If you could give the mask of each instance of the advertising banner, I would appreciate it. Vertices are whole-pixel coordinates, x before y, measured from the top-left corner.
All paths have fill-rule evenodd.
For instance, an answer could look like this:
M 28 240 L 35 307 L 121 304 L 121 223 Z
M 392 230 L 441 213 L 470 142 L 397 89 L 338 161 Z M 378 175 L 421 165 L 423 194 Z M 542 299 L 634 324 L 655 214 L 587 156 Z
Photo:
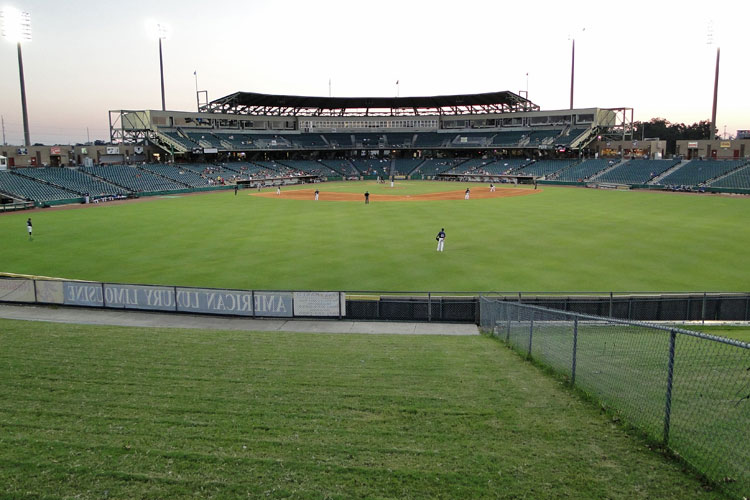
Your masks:
M 254 310 L 256 316 L 283 317 L 293 317 L 293 297 L 291 292 L 260 292 L 256 291 L 254 294 Z
M 345 316 L 346 308 L 345 299 L 345 295 L 338 292 L 294 292 L 294 316 L 315 316 L 332 317 Z
M 176 302 L 178 311 L 187 312 L 213 314 L 230 314 L 248 316 L 253 316 L 253 297 L 252 292 L 248 291 L 225 290 L 190 288 L 177 288 Z
M 77 282 L 63 282 L 63 292 L 64 296 L 63 303 L 66 305 L 70 305 L 94 307 L 103 307 L 103 300 L 102 285 L 99 283 Z
M 37 301 L 41 303 L 64 304 L 63 281 L 56 281 L 36 280 Z
M 23 279 L 16 279 L 0 278 L 0 301 L 19 302 L 35 302 L 34 285 L 33 280 Z
M 106 154 L 111 155 L 116 154 L 120 154 L 120 148 L 116 146 L 110 146 L 106 147 Z
M 104 291 L 105 307 L 110 308 L 117 308 L 151 310 L 171 311 L 175 311 L 175 296 L 173 287 L 134 285 L 104 284 Z

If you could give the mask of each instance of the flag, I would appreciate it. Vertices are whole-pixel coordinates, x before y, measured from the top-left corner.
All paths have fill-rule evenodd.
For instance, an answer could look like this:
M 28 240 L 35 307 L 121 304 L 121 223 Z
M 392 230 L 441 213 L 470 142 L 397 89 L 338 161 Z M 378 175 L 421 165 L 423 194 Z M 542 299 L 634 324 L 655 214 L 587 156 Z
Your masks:
M 397 86 L 399 84 L 399 80 L 397 80 L 396 83 Z
M 197 70 L 194 71 L 194 76 L 197 76 Z

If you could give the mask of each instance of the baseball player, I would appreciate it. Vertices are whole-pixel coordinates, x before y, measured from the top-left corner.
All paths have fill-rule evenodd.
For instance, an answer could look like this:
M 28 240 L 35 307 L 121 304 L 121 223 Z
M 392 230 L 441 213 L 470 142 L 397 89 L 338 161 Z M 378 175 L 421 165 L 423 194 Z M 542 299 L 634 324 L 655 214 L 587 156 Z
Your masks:
M 444 247 L 444 242 L 446 234 L 445 235 L 444 228 L 441 228 L 436 237 L 436 241 L 438 242 L 437 249 L 438 252 L 442 252 Z
M 490 185 L 490 192 L 495 192 L 496 189 L 494 184 L 492 182 Z
M 28 218 L 27 223 L 27 228 L 29 237 L 29 241 L 33 239 L 32 234 L 32 222 L 31 218 Z
M 470 190 L 468 187 L 465 192 L 465 200 L 469 200 L 470 198 Z
M 369 198 L 370 194 L 369 191 L 364 192 L 365 204 L 369 204 Z
M 316 189 L 314 195 L 314 200 L 317 201 L 319 200 L 319 190 Z
M 281 194 L 281 188 L 279 185 L 277 188 L 276 194 L 279 195 Z

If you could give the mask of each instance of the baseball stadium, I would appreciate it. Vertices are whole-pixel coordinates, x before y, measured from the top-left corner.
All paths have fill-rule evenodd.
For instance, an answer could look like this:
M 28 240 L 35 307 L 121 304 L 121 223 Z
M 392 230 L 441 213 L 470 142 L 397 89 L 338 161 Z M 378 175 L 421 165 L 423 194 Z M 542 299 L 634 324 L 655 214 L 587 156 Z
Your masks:
M 750 268 L 743 257 L 750 246 L 750 150 L 742 139 L 725 147 L 712 140 L 683 144 L 680 155 L 667 155 L 659 142 L 635 139 L 632 107 L 545 110 L 518 92 L 500 92 L 414 97 L 317 97 L 237 92 L 211 101 L 198 92 L 198 111 L 110 110 L 110 141 L 103 145 L 4 148 L 0 182 L 3 264 L 0 279 L 0 392 L 0 483 L 7 498 L 742 498 L 750 495 Z

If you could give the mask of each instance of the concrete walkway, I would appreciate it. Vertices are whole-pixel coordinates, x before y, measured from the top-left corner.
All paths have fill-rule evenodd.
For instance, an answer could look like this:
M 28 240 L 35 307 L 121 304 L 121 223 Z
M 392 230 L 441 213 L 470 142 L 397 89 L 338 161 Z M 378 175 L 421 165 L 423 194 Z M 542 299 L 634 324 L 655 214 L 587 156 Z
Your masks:
M 396 334 L 421 335 L 479 335 L 478 327 L 473 324 L 386 322 L 341 320 L 261 319 L 153 312 L 72 307 L 50 307 L 34 305 L 20 305 L 0 304 L 0 318 L 63 323 L 144 327 L 189 328 L 199 329 L 325 333 Z

